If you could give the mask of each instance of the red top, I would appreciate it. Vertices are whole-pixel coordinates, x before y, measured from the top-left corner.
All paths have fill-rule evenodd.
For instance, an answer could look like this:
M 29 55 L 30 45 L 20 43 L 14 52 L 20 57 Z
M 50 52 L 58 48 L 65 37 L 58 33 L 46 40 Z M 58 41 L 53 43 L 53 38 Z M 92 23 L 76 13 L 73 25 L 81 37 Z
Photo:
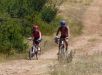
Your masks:
M 32 36 L 35 38 L 40 38 L 41 34 L 41 32 L 39 31 L 33 31 Z
M 60 34 L 58 33 L 61 32 L 61 37 L 68 37 L 68 28 L 66 27 L 59 27 L 59 28 L 56 35 Z

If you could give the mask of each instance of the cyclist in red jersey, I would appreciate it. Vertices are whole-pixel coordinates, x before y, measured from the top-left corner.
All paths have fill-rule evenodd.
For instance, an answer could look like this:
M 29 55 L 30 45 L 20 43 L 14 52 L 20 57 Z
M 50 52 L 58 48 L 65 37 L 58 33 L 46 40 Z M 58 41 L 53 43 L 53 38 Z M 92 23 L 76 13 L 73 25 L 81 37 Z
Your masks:
M 66 23 L 63 19 L 60 23 L 60 27 L 58 29 L 56 34 L 56 38 L 58 38 L 59 31 L 61 35 L 60 34 L 60 38 L 64 39 L 64 40 L 66 47 L 66 52 L 68 49 L 68 41 L 65 39 L 68 39 L 68 33 L 69 35 L 68 30 L 69 32 L 67 25 L 66 27 Z
M 41 32 L 38 26 L 36 25 L 34 25 L 33 28 L 32 32 L 33 44 L 33 45 L 37 44 L 35 45 L 39 46 L 39 42 L 40 43 L 42 39 Z

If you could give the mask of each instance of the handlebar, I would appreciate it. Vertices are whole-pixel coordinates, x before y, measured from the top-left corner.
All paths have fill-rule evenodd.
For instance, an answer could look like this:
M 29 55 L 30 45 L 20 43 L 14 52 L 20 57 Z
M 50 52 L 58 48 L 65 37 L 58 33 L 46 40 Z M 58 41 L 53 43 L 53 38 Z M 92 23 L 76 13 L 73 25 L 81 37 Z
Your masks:
M 60 37 L 56 37 L 56 39 L 60 39 Z M 67 36 L 65 39 L 69 39 Z
M 33 39 L 31 37 L 26 40 L 32 41 Z

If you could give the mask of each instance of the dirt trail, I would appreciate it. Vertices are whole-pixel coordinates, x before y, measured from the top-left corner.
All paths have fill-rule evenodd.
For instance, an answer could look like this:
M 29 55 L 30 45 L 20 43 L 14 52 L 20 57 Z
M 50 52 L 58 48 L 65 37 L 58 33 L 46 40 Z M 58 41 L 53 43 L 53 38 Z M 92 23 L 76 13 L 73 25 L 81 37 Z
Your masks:
M 55 48 L 53 51 L 52 49 L 52 53 L 51 51 L 46 52 L 39 57 L 39 60 L 19 60 L 11 61 L 0 64 L 0 75 L 49 75 L 50 66 L 51 66 L 57 63 L 57 61 L 55 61 L 57 56 L 56 55 L 57 52 L 55 51 L 54 50 L 56 50 Z
M 83 35 L 78 37 L 74 39 L 73 38 L 73 42 L 70 47 L 71 49 L 75 49 L 77 51 L 76 55 L 80 55 L 79 54 L 83 55 L 90 54 L 94 54 L 94 53 L 102 51 L 101 46 L 102 48 L 102 33 L 101 35 L 102 31 L 102 25 L 101 20 L 102 22 L 102 17 L 100 17 L 101 13 L 100 14 L 102 7 L 102 0 L 94 0 L 94 1 L 91 5 L 87 10 L 85 14 L 84 13 L 83 18 L 82 20 L 85 27 L 84 32 L 84 34 Z M 11 61 L 3 63 L 0 64 L 0 75 L 49 75 L 49 68 L 52 64 L 53 65 L 57 63 L 57 57 L 56 52 L 57 54 L 57 48 L 53 48 L 55 49 L 51 49 L 51 50 L 46 52 L 39 57 L 39 60 L 31 60 L 33 61 L 25 60 L 19 60 Z

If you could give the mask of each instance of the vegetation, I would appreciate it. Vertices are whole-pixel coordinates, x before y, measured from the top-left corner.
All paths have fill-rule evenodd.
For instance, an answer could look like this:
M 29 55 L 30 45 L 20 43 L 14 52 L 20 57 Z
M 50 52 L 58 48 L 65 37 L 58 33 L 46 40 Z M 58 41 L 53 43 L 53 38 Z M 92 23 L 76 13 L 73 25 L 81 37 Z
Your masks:
M 102 68 L 101 64 L 102 60 L 101 57 L 102 59 L 102 54 L 100 53 L 97 54 L 84 56 L 79 57 L 81 56 L 75 57 L 74 56 L 73 62 L 66 64 L 59 64 L 52 67 L 51 70 L 52 70 L 51 75 L 91 75 L 96 74 L 101 75 L 102 73 L 101 66 Z
M 24 49 L 23 36 L 21 34 L 21 30 L 20 26 L 17 25 L 21 25 L 15 20 L 6 19 L 8 20 L 1 25 L 0 26 L 0 30 L 1 30 L 0 34 L 1 32 L 0 36 L 1 34 L 0 39 L 0 48 L 1 50 L 0 51 L 4 53 L 10 53 L 10 50 L 13 48 L 20 50 L 19 52 L 20 52 Z M 8 21 L 9 20 L 11 21 Z
M 43 35 L 52 35 L 56 30 L 56 29 L 58 26 L 60 18 L 57 16 L 56 18 L 57 12 L 58 14 L 58 9 L 59 7 L 65 0 L 34 0 L 2 0 L 4 1 L 0 1 L 0 53 L 8 54 L 9 55 L 16 53 L 21 53 L 26 51 L 27 45 L 25 42 L 25 39 L 30 36 L 31 36 L 32 30 L 32 25 L 36 24 L 40 26 L 41 31 Z M 70 26 L 72 34 L 74 34 L 76 32 L 77 34 L 81 34 L 82 27 L 81 22 L 73 20 L 74 18 L 72 16 L 67 16 L 69 17 L 68 21 L 70 21 Z M 75 14 L 74 13 L 74 12 L 69 12 L 69 15 Z
M 61 12 L 60 10 L 60 15 L 61 13 L 68 22 L 68 24 L 70 28 L 70 32 L 72 36 L 77 36 L 81 34 L 82 34 L 83 25 L 82 22 L 83 16 L 88 7 L 92 2 L 94 0 L 66 0 L 66 1 L 63 6 Z M 64 7 L 66 8 L 63 8 Z
M 51 5 L 49 5 L 49 0 L 36 0 L 38 1 L 34 0 L 2 0 L 4 1 L 0 1 L 0 53 L 2 53 L 6 54 L 11 55 L 12 52 L 21 53 L 26 51 L 27 45 L 24 40 L 26 38 L 30 36 L 31 36 L 32 30 L 32 25 L 37 24 L 40 26 L 41 30 L 43 33 L 43 35 L 49 35 L 53 34 L 54 30 L 55 31 L 58 24 L 59 19 L 56 17 L 58 9 L 56 7 L 58 4 L 54 7 Z
M 69 23 L 70 31 L 72 36 L 77 36 L 82 34 L 83 25 L 81 21 L 78 22 L 77 20 L 77 22 L 71 19 L 70 18 Z

